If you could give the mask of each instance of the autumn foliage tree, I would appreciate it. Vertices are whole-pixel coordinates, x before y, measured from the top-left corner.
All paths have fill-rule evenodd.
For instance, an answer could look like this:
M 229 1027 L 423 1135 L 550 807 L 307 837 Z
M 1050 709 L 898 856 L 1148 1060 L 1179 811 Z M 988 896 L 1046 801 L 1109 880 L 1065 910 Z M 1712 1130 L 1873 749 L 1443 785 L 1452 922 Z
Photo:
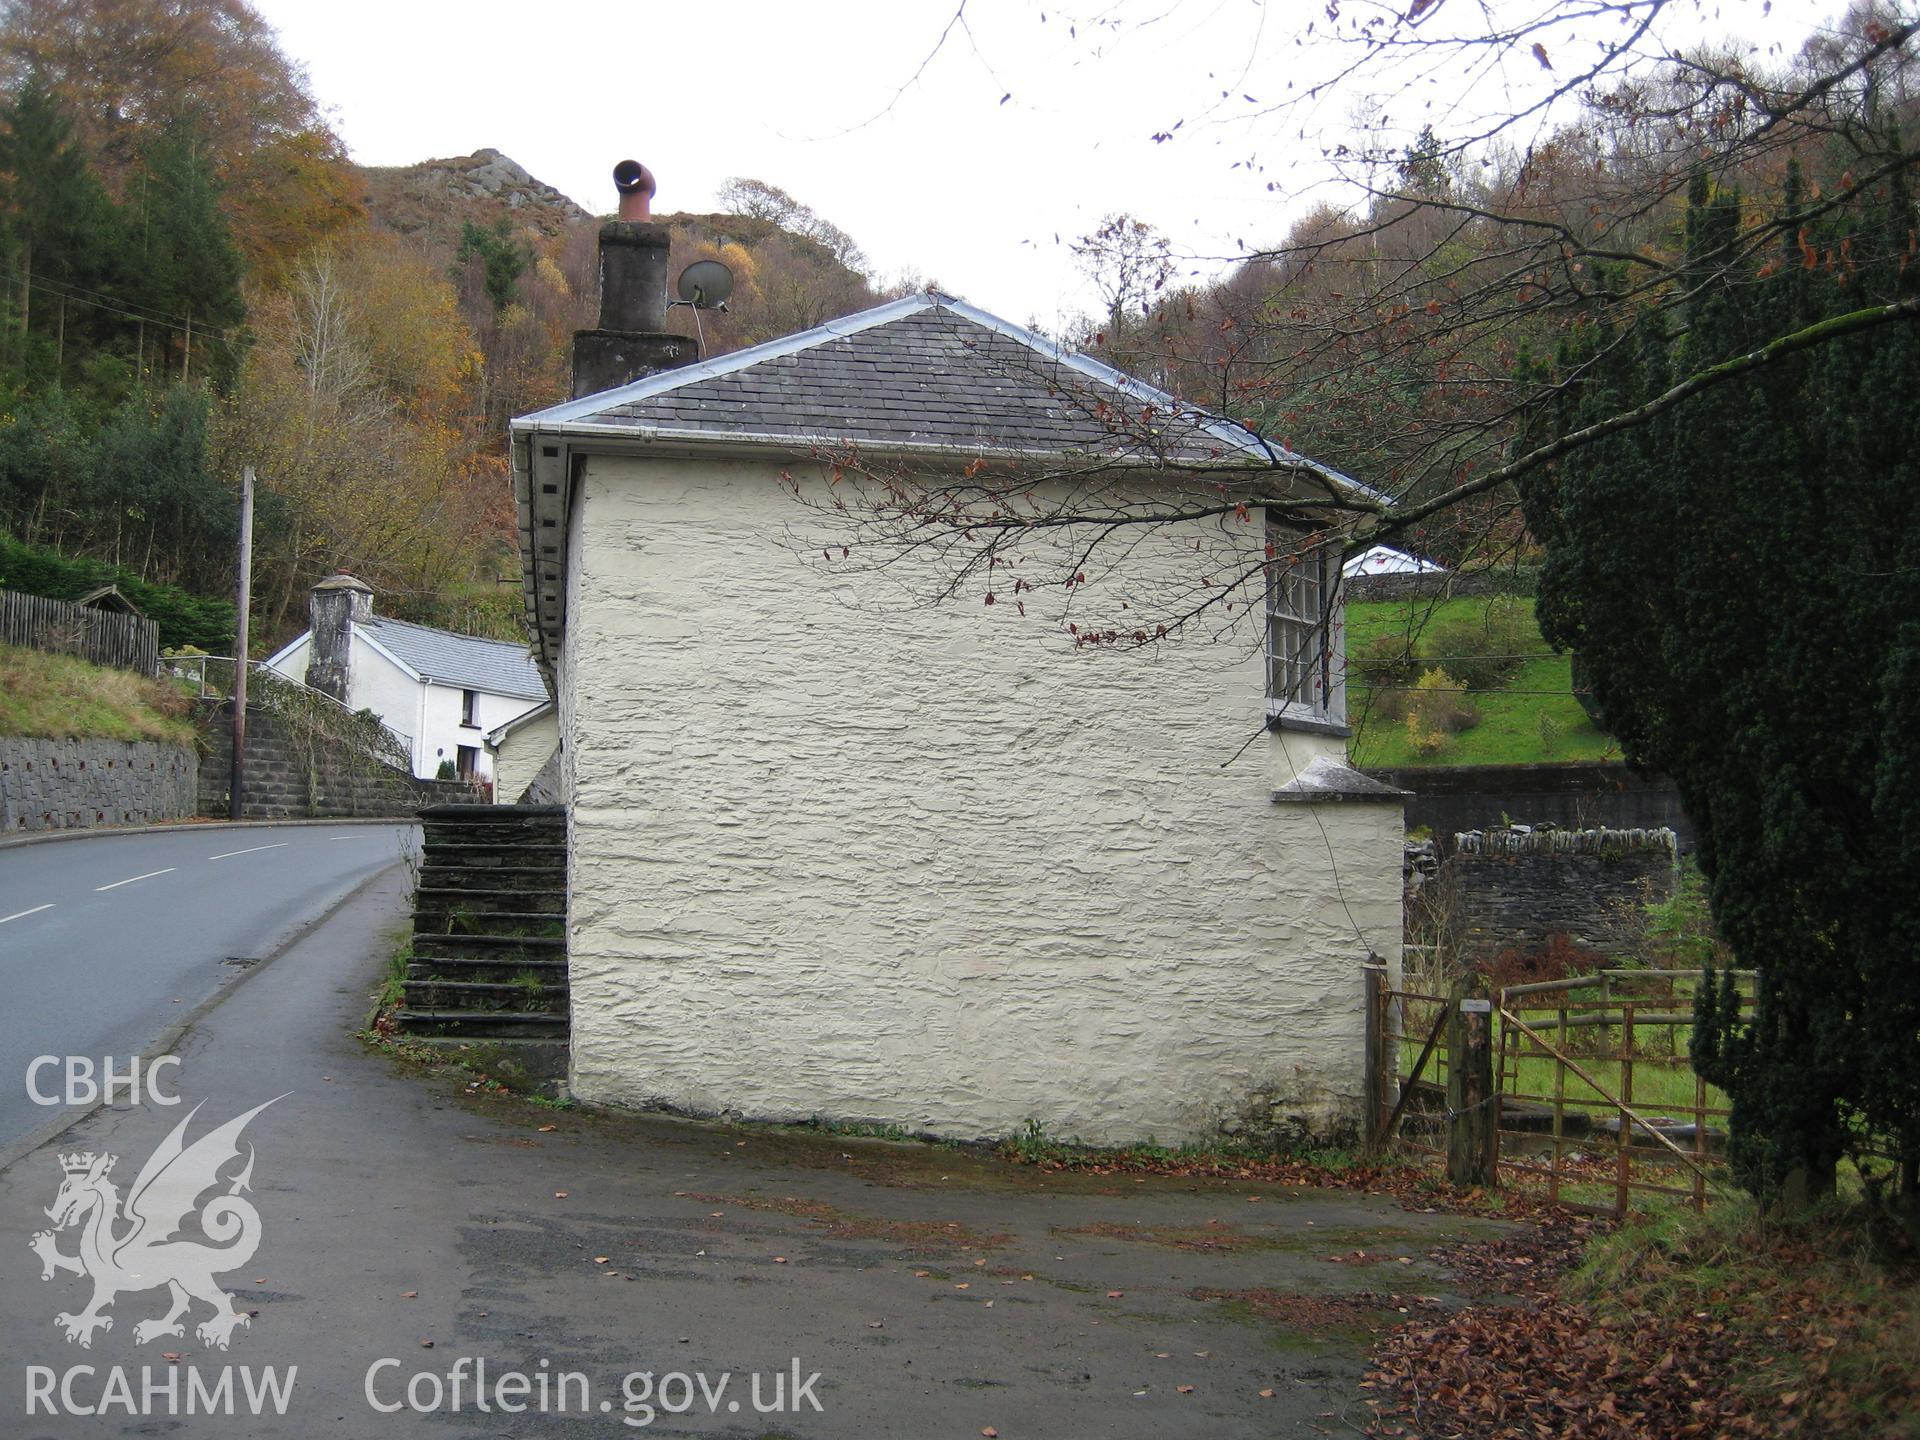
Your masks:
M 136 183 L 156 140 L 187 127 L 198 137 L 211 171 L 223 188 L 223 204 L 244 256 L 255 274 L 270 278 L 280 259 L 356 217 L 357 193 L 342 145 L 325 123 L 302 72 L 279 48 L 271 28 L 246 0 L 195 0 L 178 4 L 146 0 L 11 0 L 0 23 L 0 86 L 14 91 L 35 75 L 66 105 L 79 140 L 110 191 L 120 195 Z

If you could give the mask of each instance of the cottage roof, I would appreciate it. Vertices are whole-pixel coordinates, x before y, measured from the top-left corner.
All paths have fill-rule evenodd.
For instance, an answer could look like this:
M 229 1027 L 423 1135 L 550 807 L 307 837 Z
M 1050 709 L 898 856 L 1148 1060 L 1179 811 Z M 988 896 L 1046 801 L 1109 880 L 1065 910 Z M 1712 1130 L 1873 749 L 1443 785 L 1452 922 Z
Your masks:
M 1342 566 L 1343 573 L 1350 577 L 1387 574 L 1427 573 L 1444 573 L 1445 567 L 1396 548 L 1383 545 L 1376 545 L 1347 559 Z
M 1237 462 L 1318 467 L 1230 421 L 1219 419 L 1131 376 L 954 298 L 928 292 L 718 358 L 663 372 L 516 420 L 515 429 L 590 428 L 656 439 L 718 440 L 791 446 L 842 445 L 974 455 L 1091 456 L 1184 467 Z
M 355 628 L 418 677 L 440 685 L 526 699 L 546 699 L 548 693 L 527 646 L 464 635 L 377 616 L 369 620 L 355 622 Z
M 528 710 L 490 731 L 486 735 L 487 744 L 497 750 L 509 737 L 521 729 L 545 719 L 554 713 L 555 703 L 550 699 L 544 703 Z
M 930 292 L 912 296 L 761 345 L 654 375 L 513 420 L 511 434 L 528 612 L 545 662 L 554 660 L 564 620 L 567 518 L 574 455 L 591 452 L 763 453 L 790 458 L 843 448 L 905 458 L 996 458 L 1043 463 L 1076 461 L 1183 472 L 1224 466 L 1271 469 L 1289 474 L 1303 501 L 1374 495 L 1364 485 L 1120 371 L 952 297 Z

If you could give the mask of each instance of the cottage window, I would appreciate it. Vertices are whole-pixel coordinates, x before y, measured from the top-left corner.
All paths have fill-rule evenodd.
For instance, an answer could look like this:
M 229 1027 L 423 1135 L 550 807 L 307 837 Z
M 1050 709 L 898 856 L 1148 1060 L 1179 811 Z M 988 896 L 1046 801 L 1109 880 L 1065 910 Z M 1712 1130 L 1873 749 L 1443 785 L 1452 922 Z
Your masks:
M 462 693 L 462 726 L 478 728 L 479 723 L 478 692 L 466 688 Z
M 1268 718 L 1272 727 L 1345 731 L 1343 609 L 1339 595 L 1340 567 L 1337 543 L 1316 541 L 1309 533 L 1285 524 L 1270 514 L 1266 532 L 1271 551 L 1267 590 Z

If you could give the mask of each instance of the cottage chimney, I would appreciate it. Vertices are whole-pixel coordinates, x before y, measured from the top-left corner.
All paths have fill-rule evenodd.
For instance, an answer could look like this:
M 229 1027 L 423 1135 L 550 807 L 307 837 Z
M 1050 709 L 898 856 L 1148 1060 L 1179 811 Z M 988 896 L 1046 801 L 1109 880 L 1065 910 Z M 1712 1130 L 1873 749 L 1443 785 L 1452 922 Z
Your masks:
M 574 399 L 607 390 L 660 371 L 684 365 L 697 357 L 690 339 L 666 332 L 669 237 L 666 228 L 651 222 L 650 204 L 657 185 L 651 172 L 634 160 L 623 160 L 612 173 L 620 198 L 618 218 L 604 224 L 599 233 L 600 304 L 598 328 L 575 333 L 572 392 Z
M 353 623 L 372 620 L 372 589 L 352 575 L 341 573 L 321 581 L 310 589 L 310 647 L 305 683 L 346 705 L 348 701 Z

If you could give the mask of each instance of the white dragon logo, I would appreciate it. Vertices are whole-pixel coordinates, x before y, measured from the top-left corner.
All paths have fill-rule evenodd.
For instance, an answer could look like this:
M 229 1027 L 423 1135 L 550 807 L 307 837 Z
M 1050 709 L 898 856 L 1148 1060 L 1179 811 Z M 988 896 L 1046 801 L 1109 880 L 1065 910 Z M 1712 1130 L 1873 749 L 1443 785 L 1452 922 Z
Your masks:
M 110 1154 L 76 1153 L 59 1155 L 64 1178 L 54 1202 L 45 1212 L 56 1228 L 36 1233 L 29 1245 L 41 1259 L 43 1282 L 60 1270 L 92 1278 L 95 1290 L 84 1312 L 59 1314 L 54 1321 L 68 1340 L 90 1349 L 95 1330 L 110 1330 L 114 1321 L 103 1312 L 122 1293 L 168 1287 L 172 1301 L 166 1316 L 137 1322 L 133 1332 L 136 1343 L 185 1334 L 180 1320 L 195 1299 L 212 1305 L 214 1313 L 195 1329 L 200 1341 L 225 1351 L 235 1328 L 250 1321 L 212 1277 L 245 1265 L 258 1248 L 262 1224 L 256 1207 L 240 1193 L 250 1189 L 254 1156 L 249 1144 L 245 1166 L 229 1180 L 228 1190 L 195 1209 L 199 1196 L 222 1181 L 219 1172 L 242 1153 L 237 1139 L 249 1121 L 284 1095 L 248 1111 L 186 1146 L 182 1137 L 201 1106 L 196 1105 L 155 1150 L 135 1180 L 122 1208 L 118 1188 L 107 1179 L 118 1157 Z M 77 1255 L 65 1255 L 56 1247 L 56 1232 L 83 1225 Z M 207 1242 L 178 1236 L 185 1222 L 195 1217 Z

